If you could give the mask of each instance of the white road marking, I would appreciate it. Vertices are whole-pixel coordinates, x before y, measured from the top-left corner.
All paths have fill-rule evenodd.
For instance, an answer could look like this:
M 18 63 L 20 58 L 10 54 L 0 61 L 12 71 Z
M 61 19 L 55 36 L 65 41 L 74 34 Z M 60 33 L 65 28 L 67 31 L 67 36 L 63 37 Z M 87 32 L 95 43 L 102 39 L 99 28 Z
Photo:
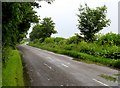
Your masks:
M 49 78 L 48 80 L 50 80 Z
M 49 59 L 52 61 L 54 60 L 50 57 L 46 57 Z
M 102 81 L 99 81 L 95 79 L 92 79 L 95 81 L 105 86 L 110 86 L 106 84 L 101 82 Z
M 50 69 L 52 69 L 52 67 L 51 67 L 45 63 L 43 64 L 45 65 Z
M 71 63 L 66 63 L 69 64 Z
M 61 64 L 65 67 L 70 67 L 64 64 Z
M 64 85 L 59 85 L 62 86 Z

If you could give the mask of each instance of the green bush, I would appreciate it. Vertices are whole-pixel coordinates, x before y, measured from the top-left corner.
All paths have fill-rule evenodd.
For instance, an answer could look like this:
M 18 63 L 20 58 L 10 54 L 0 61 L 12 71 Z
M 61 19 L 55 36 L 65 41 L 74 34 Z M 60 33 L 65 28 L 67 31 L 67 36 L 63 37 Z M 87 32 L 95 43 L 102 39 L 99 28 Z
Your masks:
M 60 37 L 56 37 L 55 39 L 54 37 L 54 42 L 59 42 L 65 40 L 65 39 Z
M 75 35 L 77 36 L 73 36 L 68 39 L 67 39 L 66 43 L 69 44 L 77 44 L 83 40 L 83 38 L 79 36 Z
M 116 67 L 119 66 L 119 61 L 113 61 L 115 60 L 119 60 L 120 58 L 120 47 L 118 43 L 119 42 L 120 42 L 119 38 L 120 36 L 117 34 L 111 33 L 109 33 L 105 35 L 99 35 L 95 38 L 98 39 L 93 42 L 86 42 L 82 39 L 80 37 L 80 41 L 78 36 L 74 36 L 68 39 L 60 38 L 59 37 L 55 38 L 46 38 L 44 42 L 40 43 L 29 43 L 33 46 L 45 49 L 58 53 L 67 55 L 77 58 L 88 60 L 95 62 L 97 62 L 101 63 L 105 65 L 106 63 L 110 66 Z
M 64 44 L 63 49 L 68 50 L 73 50 L 75 48 L 75 44 L 68 44 L 70 45 L 65 45 Z
M 97 44 L 102 45 L 115 45 L 120 46 L 120 34 L 116 34 L 111 32 L 109 33 L 108 33 L 102 36 L 97 40 Z
M 89 61 L 102 64 L 110 67 L 120 68 L 120 60 L 116 60 L 108 58 L 98 57 L 93 56 L 88 54 L 79 52 L 72 50 L 67 50 L 59 48 L 56 48 L 46 47 L 46 45 L 38 47 L 44 49 L 57 53 L 64 54 L 69 56 L 74 57 L 75 60 L 82 60 Z
M 57 37 L 55 38 L 46 38 L 44 41 L 44 43 L 48 44 L 49 43 L 54 43 L 52 44 L 56 43 L 60 43 L 59 42 L 64 40 L 64 38 Z
M 53 48 L 58 48 L 66 50 L 73 50 L 79 52 L 85 53 L 90 55 L 103 57 L 107 58 L 116 59 L 120 59 L 120 52 L 118 48 L 119 48 L 119 46 L 113 45 L 110 46 L 110 44 L 107 44 L 107 43 L 103 45 L 98 44 L 99 40 L 98 41 L 98 42 L 89 43 L 84 41 L 82 41 L 77 44 L 71 43 L 73 44 L 68 44 L 69 39 L 67 39 L 56 37 L 58 38 L 47 38 L 43 41 L 45 42 L 39 43 L 38 44 L 39 40 L 34 40 L 33 43 L 34 44 L 43 46 Z M 73 39 L 75 37 L 74 35 Z M 70 40 L 72 39 L 71 37 Z M 107 33 L 106 35 L 108 35 Z

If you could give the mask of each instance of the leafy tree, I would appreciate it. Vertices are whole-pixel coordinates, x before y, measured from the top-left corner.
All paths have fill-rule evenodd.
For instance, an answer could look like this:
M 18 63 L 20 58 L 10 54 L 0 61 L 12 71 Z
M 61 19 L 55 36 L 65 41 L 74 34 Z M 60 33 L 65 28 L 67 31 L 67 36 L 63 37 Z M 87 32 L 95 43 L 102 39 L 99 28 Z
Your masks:
M 32 23 L 37 23 L 39 22 L 39 18 L 36 14 L 36 12 L 32 9 L 35 7 L 39 8 L 40 7 L 39 3 L 35 2 L 2 2 L 2 58 L 3 62 L 6 62 L 6 58 L 8 58 L 7 56 L 9 52 L 7 52 L 8 47 L 12 47 L 15 48 L 16 44 L 20 43 L 20 42 L 26 35 L 28 30 L 29 30 L 31 22 Z M 54 0 L 44 0 L 47 1 L 48 3 L 52 1 Z M 40 1 L 42 0 L 37 0 Z
M 79 10 L 79 14 L 77 14 L 78 18 L 78 26 L 77 24 L 79 31 L 80 29 L 81 35 L 85 35 L 84 36 L 85 41 L 93 41 L 94 39 L 94 35 L 99 32 L 99 31 L 103 29 L 103 27 L 106 27 L 110 25 L 110 19 L 108 19 L 106 18 L 107 8 L 105 5 L 100 7 L 96 7 L 96 9 L 93 9 L 87 6 L 87 5 L 86 3 L 84 8 L 82 5 L 81 5 L 79 9 L 77 10 Z
M 15 48 L 16 44 L 20 43 L 21 40 L 25 37 L 28 30 L 29 30 L 31 22 L 32 23 L 37 23 L 39 20 L 38 16 L 34 13 L 36 13 L 33 9 L 34 6 L 35 8 L 34 2 L 3 2 L 2 5 L 2 59 L 4 64 L 6 62 L 8 58 L 7 56 L 9 52 L 7 51 L 8 47 L 10 47 Z M 36 6 L 38 6 L 37 4 Z
M 41 23 L 34 26 L 33 29 L 33 30 L 30 34 L 30 40 L 33 41 L 31 40 L 42 38 L 43 40 L 48 37 L 51 37 L 51 35 L 57 33 L 56 29 L 55 31 L 54 29 L 55 25 L 54 27 L 55 24 L 52 20 L 51 18 L 44 18 L 42 22 Z
M 28 30 L 29 30 L 30 26 L 31 23 L 35 23 L 38 22 L 39 19 L 37 15 L 34 14 L 37 13 L 33 10 L 33 6 L 32 8 L 34 2 L 32 3 L 33 2 L 28 3 L 30 2 L 20 2 L 22 3 L 14 2 L 4 2 L 2 5 L 2 15 L 3 13 L 2 18 L 3 22 L 1 23 L 3 24 L 2 37 L 3 47 L 6 46 L 13 46 L 13 47 L 18 43 L 25 37 Z
M 7 46 L 11 46 L 13 47 L 23 39 L 26 35 L 28 30 L 29 30 L 31 22 L 32 23 L 38 23 L 39 19 L 39 18 L 36 14 L 36 12 L 32 9 L 36 7 L 38 8 L 40 7 L 39 3 L 34 1 L 35 2 L 2 2 L 2 46 L 3 48 Z M 51 3 L 55 0 L 45 0 L 46 2 Z M 39 0 L 37 1 L 41 1 L 43 0 Z

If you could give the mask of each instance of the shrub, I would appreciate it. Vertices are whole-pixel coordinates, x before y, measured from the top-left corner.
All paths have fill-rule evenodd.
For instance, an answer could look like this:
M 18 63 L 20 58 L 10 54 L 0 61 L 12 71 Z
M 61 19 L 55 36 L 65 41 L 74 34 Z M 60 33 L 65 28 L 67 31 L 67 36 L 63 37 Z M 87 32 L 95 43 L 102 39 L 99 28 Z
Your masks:
M 56 37 L 55 39 L 54 37 L 54 42 L 59 42 L 65 40 L 65 39 L 60 37 Z
M 73 50 L 75 48 L 75 44 L 68 44 L 70 45 L 65 45 L 62 47 L 66 50 Z
M 50 43 L 54 43 L 54 38 L 46 38 L 43 43 L 47 43 L 46 44 Z
M 110 33 L 106 33 L 108 34 L 102 36 L 98 39 L 96 43 L 100 45 L 118 45 L 116 46 L 120 45 L 120 34 L 116 34 L 111 32 Z
M 68 41 L 65 43 L 70 44 L 77 44 L 83 40 L 83 38 L 77 35 L 75 36 L 73 36 L 66 40 Z

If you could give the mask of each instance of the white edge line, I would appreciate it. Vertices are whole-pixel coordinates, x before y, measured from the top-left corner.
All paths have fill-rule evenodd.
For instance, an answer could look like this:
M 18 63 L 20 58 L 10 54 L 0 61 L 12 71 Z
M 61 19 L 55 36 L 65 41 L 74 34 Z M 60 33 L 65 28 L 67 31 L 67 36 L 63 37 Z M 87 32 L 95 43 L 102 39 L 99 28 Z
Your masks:
M 95 81 L 105 86 L 110 86 L 106 84 L 101 82 L 102 81 L 99 81 L 95 79 L 92 79 Z
M 61 64 L 65 67 L 70 67 L 64 64 Z

